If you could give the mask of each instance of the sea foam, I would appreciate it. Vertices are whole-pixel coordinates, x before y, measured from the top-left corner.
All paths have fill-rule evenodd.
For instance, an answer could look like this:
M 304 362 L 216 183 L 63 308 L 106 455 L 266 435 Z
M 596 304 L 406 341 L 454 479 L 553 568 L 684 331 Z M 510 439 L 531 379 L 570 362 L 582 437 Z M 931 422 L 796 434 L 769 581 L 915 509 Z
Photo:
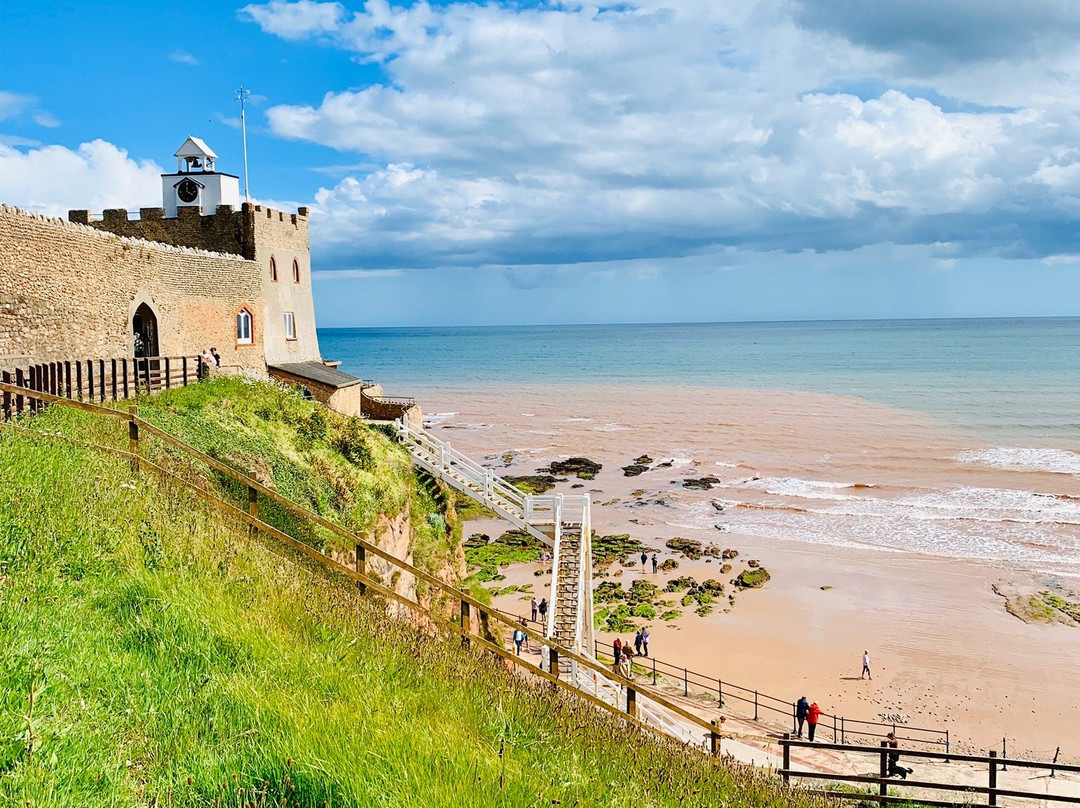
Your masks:
M 960 453 L 953 458 L 963 465 L 979 465 L 1004 470 L 1038 472 L 1061 474 L 1080 475 L 1080 453 L 1062 449 L 1048 448 L 993 447 L 988 449 L 968 450 Z

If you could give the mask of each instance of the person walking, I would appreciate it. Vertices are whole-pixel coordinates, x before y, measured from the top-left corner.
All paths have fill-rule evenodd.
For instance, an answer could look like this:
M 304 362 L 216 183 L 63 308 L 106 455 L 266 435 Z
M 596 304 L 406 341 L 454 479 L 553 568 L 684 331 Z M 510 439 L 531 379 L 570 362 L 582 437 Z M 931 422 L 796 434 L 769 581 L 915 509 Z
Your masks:
M 546 622 L 546 616 L 548 609 L 548 603 L 546 598 L 542 598 L 540 603 L 538 607 L 539 616 L 542 623 Z
M 641 629 L 639 629 L 635 636 L 634 643 L 635 655 L 642 655 L 643 638 Z
M 797 738 L 802 738 L 804 723 L 808 715 L 810 706 L 806 697 L 802 696 L 798 701 L 796 705 L 797 733 Z
M 898 749 L 898 742 L 893 732 L 887 733 L 887 744 L 890 749 L 888 756 L 888 771 L 887 776 L 890 777 L 897 775 L 906 780 L 907 775 L 913 773 L 913 769 L 899 766 L 899 752 L 890 751 Z
M 648 555 L 644 550 L 641 555 L 641 563 L 643 571 L 644 571 L 646 564 L 648 560 Z
M 632 662 L 634 655 L 634 653 L 629 646 L 629 644 L 624 644 L 623 649 L 622 665 L 623 669 L 623 676 L 628 680 L 632 678 Z
M 816 701 L 809 705 L 806 719 L 808 726 L 808 737 L 809 741 L 814 741 L 816 727 L 818 723 L 821 711 Z
M 654 553 L 651 558 L 652 568 L 652 573 L 655 575 L 658 571 L 658 559 L 656 553 Z
M 525 633 L 518 626 L 513 633 L 513 640 L 515 645 L 516 655 L 520 657 L 521 653 L 522 645 L 526 637 Z
M 647 658 L 649 655 L 648 651 L 650 635 L 648 627 L 642 628 L 642 655 Z
M 613 643 L 613 659 L 614 657 L 613 667 L 616 673 L 620 672 L 621 668 L 622 655 L 623 647 L 621 639 L 617 637 Z
M 872 680 L 870 668 L 870 658 L 868 650 L 864 650 L 864 653 L 862 657 L 862 672 L 860 676 L 861 680 L 864 676 Z
M 534 596 L 531 601 L 531 619 L 533 623 L 537 622 L 538 610 L 538 602 Z

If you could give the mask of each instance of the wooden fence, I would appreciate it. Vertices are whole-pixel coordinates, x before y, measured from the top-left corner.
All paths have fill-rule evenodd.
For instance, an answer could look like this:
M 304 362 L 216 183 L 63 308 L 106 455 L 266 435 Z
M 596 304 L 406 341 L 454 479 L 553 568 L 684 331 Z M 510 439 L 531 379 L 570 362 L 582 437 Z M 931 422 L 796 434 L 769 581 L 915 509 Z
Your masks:
M 918 750 L 889 748 L 886 741 L 882 741 L 880 747 L 840 744 L 818 743 L 794 739 L 786 734 L 779 742 L 783 750 L 783 765 L 779 772 L 785 783 L 790 783 L 792 778 L 848 784 L 872 788 L 876 793 L 859 790 L 803 789 L 810 793 L 845 800 L 876 802 L 882 806 L 892 803 L 898 803 L 922 806 L 953 806 L 998 808 L 1002 797 L 1080 805 L 1080 796 L 1004 788 L 999 785 L 999 774 L 1009 767 L 1047 771 L 1052 778 L 1056 772 L 1080 773 L 1080 766 L 1000 757 L 994 749 L 986 755 L 956 754 Z M 986 766 L 986 784 L 936 781 L 925 779 L 896 779 L 889 776 L 889 754 L 900 754 L 903 760 L 918 760 L 941 761 L 956 764 L 966 763 Z M 790 751 L 794 748 L 837 751 L 855 758 L 866 760 L 876 774 L 864 775 L 792 770 Z M 955 800 L 927 798 L 920 793 L 925 791 L 951 793 L 965 798 Z M 900 786 L 907 790 L 918 790 L 918 795 L 888 794 L 889 786 Z M 974 795 L 985 796 L 985 802 L 971 800 Z
M 3 381 L 0 392 L 37 401 L 36 408 L 49 404 L 74 407 L 127 424 L 128 450 L 94 444 L 81 445 L 128 460 L 133 468 L 149 471 L 182 486 L 225 513 L 247 523 L 253 531 L 269 536 L 283 545 L 356 582 L 360 590 L 402 605 L 437 628 L 461 637 L 463 644 L 480 647 L 598 708 L 619 716 L 642 730 L 668 738 L 664 732 L 642 721 L 637 709 L 643 703 L 654 704 L 678 716 L 701 731 L 699 751 L 717 755 L 722 751 L 719 726 L 662 697 L 612 673 L 606 666 L 557 644 L 480 601 L 384 550 L 360 536 L 286 498 L 247 475 L 198 450 L 139 417 L 135 405 L 124 411 L 21 388 Z M 139 450 L 148 439 L 158 440 L 244 487 L 246 495 L 238 506 L 154 463 Z M 349 567 L 258 518 L 260 503 L 270 500 L 304 521 L 329 531 L 356 548 L 355 566 Z M 387 587 L 367 572 L 366 563 L 373 555 L 451 599 L 457 604 L 455 620 Z M 563 665 L 575 664 L 618 683 L 622 688 L 622 704 L 614 705 L 582 690 L 559 676 Z M 508 630 L 521 629 L 531 640 L 548 649 L 549 664 L 547 670 L 493 642 L 487 628 L 493 621 Z M 46 440 L 73 443 L 71 440 L 9 424 L 5 428 Z
M 5 384 L 70 400 L 93 402 L 117 401 L 174 387 L 185 386 L 202 378 L 205 373 L 200 357 L 150 357 L 63 361 L 38 364 L 0 373 L 0 380 Z M 5 390 L 0 419 L 5 421 L 27 409 L 34 413 L 44 404 L 42 399 Z

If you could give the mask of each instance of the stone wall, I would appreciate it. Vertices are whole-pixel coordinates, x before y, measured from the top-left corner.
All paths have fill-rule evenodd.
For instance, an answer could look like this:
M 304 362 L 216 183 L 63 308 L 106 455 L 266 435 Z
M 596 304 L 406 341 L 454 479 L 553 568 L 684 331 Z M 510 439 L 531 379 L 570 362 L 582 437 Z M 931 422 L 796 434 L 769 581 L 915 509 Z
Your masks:
M 250 259 L 254 257 L 254 244 L 245 243 L 244 211 L 236 211 L 230 206 L 220 206 L 213 215 L 202 216 L 200 207 L 179 207 L 177 218 L 164 218 L 163 208 L 141 208 L 139 218 L 133 220 L 125 209 L 106 209 L 100 219 L 93 219 L 89 210 L 69 210 L 69 221 L 116 234 L 181 247 L 189 247 L 214 252 L 238 254 Z
M 123 237 L 85 226 L 0 206 L 0 356 L 19 357 L 33 362 L 130 356 L 132 352 L 131 319 L 141 302 L 150 305 L 157 317 L 160 355 L 194 354 L 214 344 L 221 354 L 223 364 L 265 374 L 263 285 L 260 264 L 235 255 L 226 255 Z M 239 347 L 236 342 L 236 311 L 242 307 L 250 308 L 255 322 L 253 345 Z

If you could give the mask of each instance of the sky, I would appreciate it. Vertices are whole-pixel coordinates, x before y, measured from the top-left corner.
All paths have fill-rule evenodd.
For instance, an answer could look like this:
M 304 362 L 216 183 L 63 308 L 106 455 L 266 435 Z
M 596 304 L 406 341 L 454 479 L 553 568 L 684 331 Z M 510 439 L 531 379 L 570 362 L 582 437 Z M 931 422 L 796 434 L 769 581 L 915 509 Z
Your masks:
M 666 0 L 586 4 L 273 0 L 263 3 L 47 0 L 0 4 L 0 202 L 65 217 L 69 208 L 160 206 L 160 173 L 174 171 L 173 153 L 188 134 L 203 138 L 219 154 L 218 170 L 243 174 L 237 88 L 248 87 L 247 130 L 252 198 L 278 208 L 311 207 L 313 287 L 320 326 L 380 326 L 936 317 L 1080 315 L 1080 6 L 1073 0 Z

